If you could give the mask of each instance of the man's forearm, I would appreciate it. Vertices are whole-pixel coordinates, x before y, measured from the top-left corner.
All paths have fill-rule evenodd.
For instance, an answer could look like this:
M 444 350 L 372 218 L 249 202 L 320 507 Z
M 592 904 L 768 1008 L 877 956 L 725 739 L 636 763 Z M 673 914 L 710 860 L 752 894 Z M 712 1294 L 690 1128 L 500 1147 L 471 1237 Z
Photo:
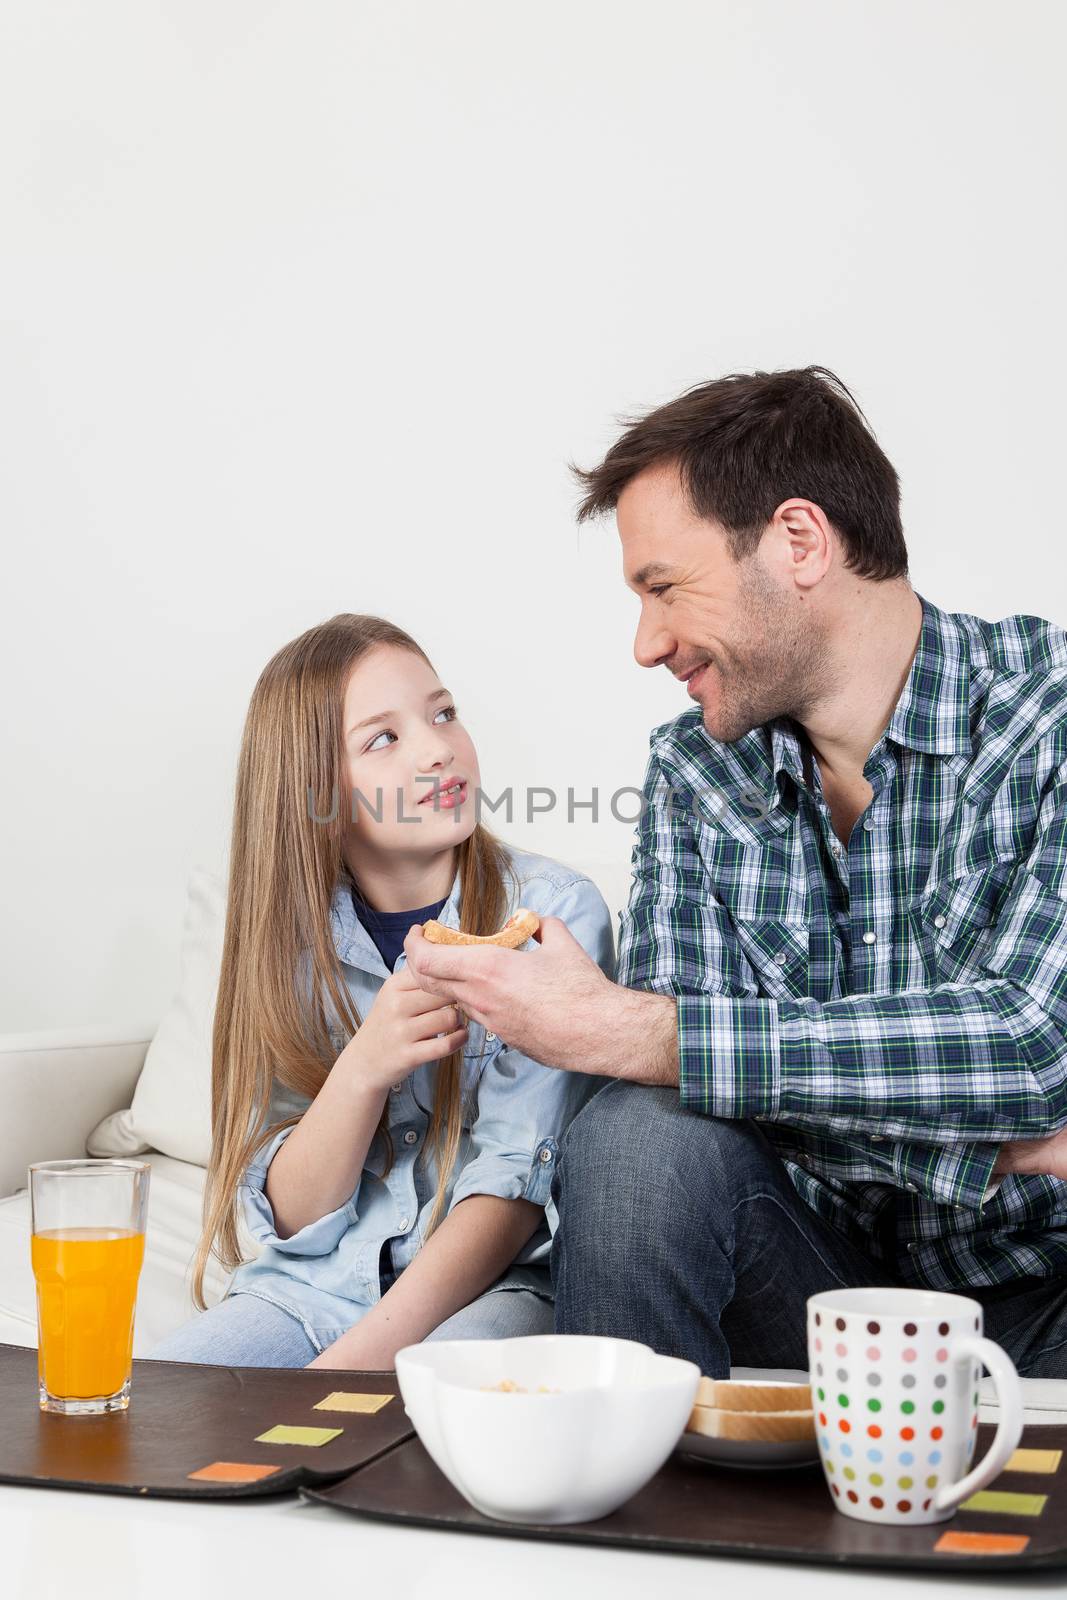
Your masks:
M 678 1086 L 680 1077 L 677 1019 L 678 1009 L 675 999 L 646 991 L 615 988 L 616 1003 L 604 1024 L 606 1037 L 617 1064 L 614 1072 L 607 1068 L 607 1074 L 650 1084 Z M 975 1180 L 979 1187 L 1010 1174 L 1046 1174 L 1067 1180 L 1067 1127 L 1041 1139 L 1018 1139 L 1001 1144 L 990 1176 L 979 1171 Z M 887 1158 L 892 1154 L 888 1145 L 878 1146 L 879 1153 Z M 640 1048 L 634 1049 L 635 1040 L 640 1041 Z M 975 1166 L 982 1168 L 982 1160 L 978 1159 Z M 600 1060 L 596 1070 L 604 1070 Z
M 760 1117 L 810 1129 L 880 1134 L 890 1122 L 899 1136 L 929 1143 L 981 1141 L 996 1146 L 1006 1140 L 1041 1138 L 1063 1124 L 1067 1111 L 1067 1089 L 1062 1066 L 1067 1049 L 1064 1033 L 1016 985 L 997 979 L 986 984 L 947 984 L 890 994 L 857 994 L 821 1001 L 808 997 L 781 999 L 693 994 L 679 1000 L 682 1099 L 687 1108 L 726 1118 Z
M 676 1000 L 671 996 L 613 985 L 611 998 L 598 1025 L 599 1047 L 590 1052 L 590 1059 L 596 1064 L 582 1069 L 598 1075 L 618 1077 L 651 1085 L 678 1086 L 679 1068 Z
M 376 1370 L 391 1370 L 397 1350 L 419 1341 L 450 1316 L 475 1299 L 502 1275 L 532 1236 L 543 1215 L 543 1208 L 523 1200 L 474 1193 L 458 1203 L 375 1307 L 308 1365 Z

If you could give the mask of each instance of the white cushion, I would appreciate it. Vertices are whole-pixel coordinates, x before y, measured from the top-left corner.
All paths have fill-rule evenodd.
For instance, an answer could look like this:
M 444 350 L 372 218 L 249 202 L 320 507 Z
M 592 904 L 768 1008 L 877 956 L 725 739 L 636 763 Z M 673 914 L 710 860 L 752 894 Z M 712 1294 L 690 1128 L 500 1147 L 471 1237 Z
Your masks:
M 181 950 L 179 987 L 151 1042 L 130 1108 L 108 1115 L 88 1134 L 86 1152 L 95 1156 L 129 1156 L 154 1151 L 206 1168 L 211 1151 L 211 1062 L 213 1018 L 222 956 L 226 890 L 224 879 L 197 867 L 190 876 Z
M 191 1295 L 191 1262 L 200 1234 L 204 1170 L 196 1165 L 155 1153 L 148 1158 L 151 1169 L 145 1256 L 139 1283 L 133 1349 L 134 1356 L 145 1356 L 166 1336 L 196 1314 Z M 27 1190 L 0 1201 L 0 1341 L 36 1347 L 36 1295 L 30 1257 L 30 1208 Z M 220 1300 L 230 1277 L 212 1256 L 205 1274 L 204 1297 L 210 1306 Z M 262 1247 L 248 1233 L 241 1218 L 239 1240 L 244 1258 L 256 1257 Z

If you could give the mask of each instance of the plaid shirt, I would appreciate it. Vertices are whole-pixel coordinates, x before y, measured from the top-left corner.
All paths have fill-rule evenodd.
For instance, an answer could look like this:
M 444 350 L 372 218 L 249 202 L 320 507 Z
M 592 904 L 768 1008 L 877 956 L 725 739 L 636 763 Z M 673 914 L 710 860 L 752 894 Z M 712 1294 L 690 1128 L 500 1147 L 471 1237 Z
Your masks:
M 922 598 L 923 620 L 917 652 L 891 720 L 863 768 L 874 797 L 844 846 L 837 838 L 806 736 L 789 718 L 777 719 L 727 746 L 706 733 L 699 706 L 655 730 L 633 857 L 634 881 L 620 931 L 618 982 L 677 997 L 681 1103 L 698 1114 L 759 1121 L 804 1201 L 903 1282 L 952 1289 L 1046 1276 L 1067 1266 L 1067 1183 L 1044 1176 L 991 1177 L 1001 1142 L 1040 1137 L 1067 1123 L 1067 633 L 1042 619 L 1018 615 L 997 623 L 943 612 Z

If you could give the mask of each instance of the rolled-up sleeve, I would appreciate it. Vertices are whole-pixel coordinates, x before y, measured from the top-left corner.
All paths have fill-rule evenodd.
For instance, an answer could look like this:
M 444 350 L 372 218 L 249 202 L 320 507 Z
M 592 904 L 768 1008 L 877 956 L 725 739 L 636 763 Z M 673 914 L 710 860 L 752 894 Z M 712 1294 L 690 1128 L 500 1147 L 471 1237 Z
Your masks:
M 470 1195 L 479 1193 L 547 1205 L 562 1132 L 604 1079 L 550 1068 L 503 1044 L 485 1065 L 479 1080 L 476 1117 L 472 1125 L 468 1155 L 454 1185 L 449 1210 Z M 576 877 L 559 888 L 548 880 L 534 880 L 523 889 L 523 904 L 540 915 L 558 917 L 609 978 L 614 976 L 614 946 L 611 915 L 598 889 L 588 878 Z
M 277 1151 L 294 1130 L 289 1127 L 279 1131 L 256 1153 L 239 1182 L 238 1193 L 249 1232 L 258 1243 L 285 1255 L 298 1256 L 321 1256 L 331 1253 L 358 1218 L 359 1186 L 344 1205 L 327 1213 L 285 1238 L 278 1236 L 273 1210 L 265 1192 L 267 1171 Z

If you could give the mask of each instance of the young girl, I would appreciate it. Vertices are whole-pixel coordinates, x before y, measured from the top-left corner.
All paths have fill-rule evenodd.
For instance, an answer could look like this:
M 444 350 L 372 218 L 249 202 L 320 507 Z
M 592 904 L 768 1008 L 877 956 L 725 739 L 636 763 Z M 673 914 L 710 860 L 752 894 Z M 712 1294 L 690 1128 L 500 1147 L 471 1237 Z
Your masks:
M 237 775 L 224 946 L 214 1025 L 211 1151 L 204 1198 L 204 1229 L 194 1263 L 193 1295 L 200 1312 L 150 1353 L 151 1358 L 239 1365 L 390 1369 L 397 1349 L 428 1337 L 497 1337 L 552 1330 L 552 1293 L 547 1261 L 556 1218 L 549 1191 L 561 1133 L 601 1081 L 546 1069 L 421 989 L 408 973 L 402 943 L 411 924 L 432 918 L 478 935 L 493 932 L 520 906 L 561 919 L 610 977 L 614 960 L 610 913 L 591 880 L 553 860 L 503 845 L 475 817 L 479 770 L 473 743 L 425 653 L 407 633 L 380 618 L 344 613 L 296 638 L 268 663 L 251 697 Z M 212 1250 L 232 1276 L 222 1301 L 205 1310 L 204 1272 Z M 241 1263 L 238 1230 L 241 1215 L 262 1253 Z

